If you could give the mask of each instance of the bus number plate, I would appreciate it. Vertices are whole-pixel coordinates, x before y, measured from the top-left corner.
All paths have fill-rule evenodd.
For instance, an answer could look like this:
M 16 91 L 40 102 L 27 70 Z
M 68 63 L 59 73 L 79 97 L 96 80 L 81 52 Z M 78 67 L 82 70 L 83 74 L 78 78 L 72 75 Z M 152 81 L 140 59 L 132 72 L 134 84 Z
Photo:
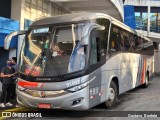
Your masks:
M 45 103 L 39 103 L 38 106 L 38 108 L 43 108 L 50 109 L 51 108 L 51 104 Z

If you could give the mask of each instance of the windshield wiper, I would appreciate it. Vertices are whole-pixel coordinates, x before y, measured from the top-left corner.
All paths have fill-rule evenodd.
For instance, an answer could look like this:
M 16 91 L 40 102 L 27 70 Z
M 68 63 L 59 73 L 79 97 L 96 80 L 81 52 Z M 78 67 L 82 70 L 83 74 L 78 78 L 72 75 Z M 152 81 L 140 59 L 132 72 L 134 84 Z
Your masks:
M 54 69 L 58 77 L 59 77 L 63 82 L 64 78 L 56 69 Z M 53 59 L 53 61 L 56 61 L 54 56 L 51 56 L 51 59 Z M 54 64 L 52 65 L 56 67 L 53 68 L 58 68 L 57 65 L 58 64 Z

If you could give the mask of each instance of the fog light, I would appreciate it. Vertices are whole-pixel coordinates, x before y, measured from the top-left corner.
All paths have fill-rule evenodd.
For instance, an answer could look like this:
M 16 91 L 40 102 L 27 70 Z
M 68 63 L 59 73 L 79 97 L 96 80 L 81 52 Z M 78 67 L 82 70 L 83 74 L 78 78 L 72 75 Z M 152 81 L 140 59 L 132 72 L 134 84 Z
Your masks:
M 83 98 L 79 98 L 75 100 L 74 100 L 72 104 L 73 106 L 78 104 L 82 102 Z

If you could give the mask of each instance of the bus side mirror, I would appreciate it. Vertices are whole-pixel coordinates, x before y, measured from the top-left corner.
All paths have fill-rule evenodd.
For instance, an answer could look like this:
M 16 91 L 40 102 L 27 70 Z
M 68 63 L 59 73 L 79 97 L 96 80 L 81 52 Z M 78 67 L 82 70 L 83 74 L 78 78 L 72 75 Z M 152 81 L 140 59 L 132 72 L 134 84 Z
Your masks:
M 4 49 L 7 50 L 8 50 L 12 39 L 14 36 L 22 35 L 26 33 L 26 31 L 24 30 L 20 30 L 22 31 L 15 31 L 6 36 L 4 42 Z

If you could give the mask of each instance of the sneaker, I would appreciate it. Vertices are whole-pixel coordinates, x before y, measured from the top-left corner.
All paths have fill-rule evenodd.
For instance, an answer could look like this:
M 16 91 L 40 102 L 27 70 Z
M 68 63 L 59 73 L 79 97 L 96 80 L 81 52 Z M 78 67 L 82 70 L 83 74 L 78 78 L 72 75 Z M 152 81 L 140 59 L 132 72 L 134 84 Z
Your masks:
M 21 107 L 18 105 L 14 106 L 17 107 Z
M 7 104 L 6 102 L 6 106 L 13 106 L 13 103 L 12 105 L 9 101 Z
M 5 104 L 3 103 L 0 104 L 1 107 L 5 107 Z

